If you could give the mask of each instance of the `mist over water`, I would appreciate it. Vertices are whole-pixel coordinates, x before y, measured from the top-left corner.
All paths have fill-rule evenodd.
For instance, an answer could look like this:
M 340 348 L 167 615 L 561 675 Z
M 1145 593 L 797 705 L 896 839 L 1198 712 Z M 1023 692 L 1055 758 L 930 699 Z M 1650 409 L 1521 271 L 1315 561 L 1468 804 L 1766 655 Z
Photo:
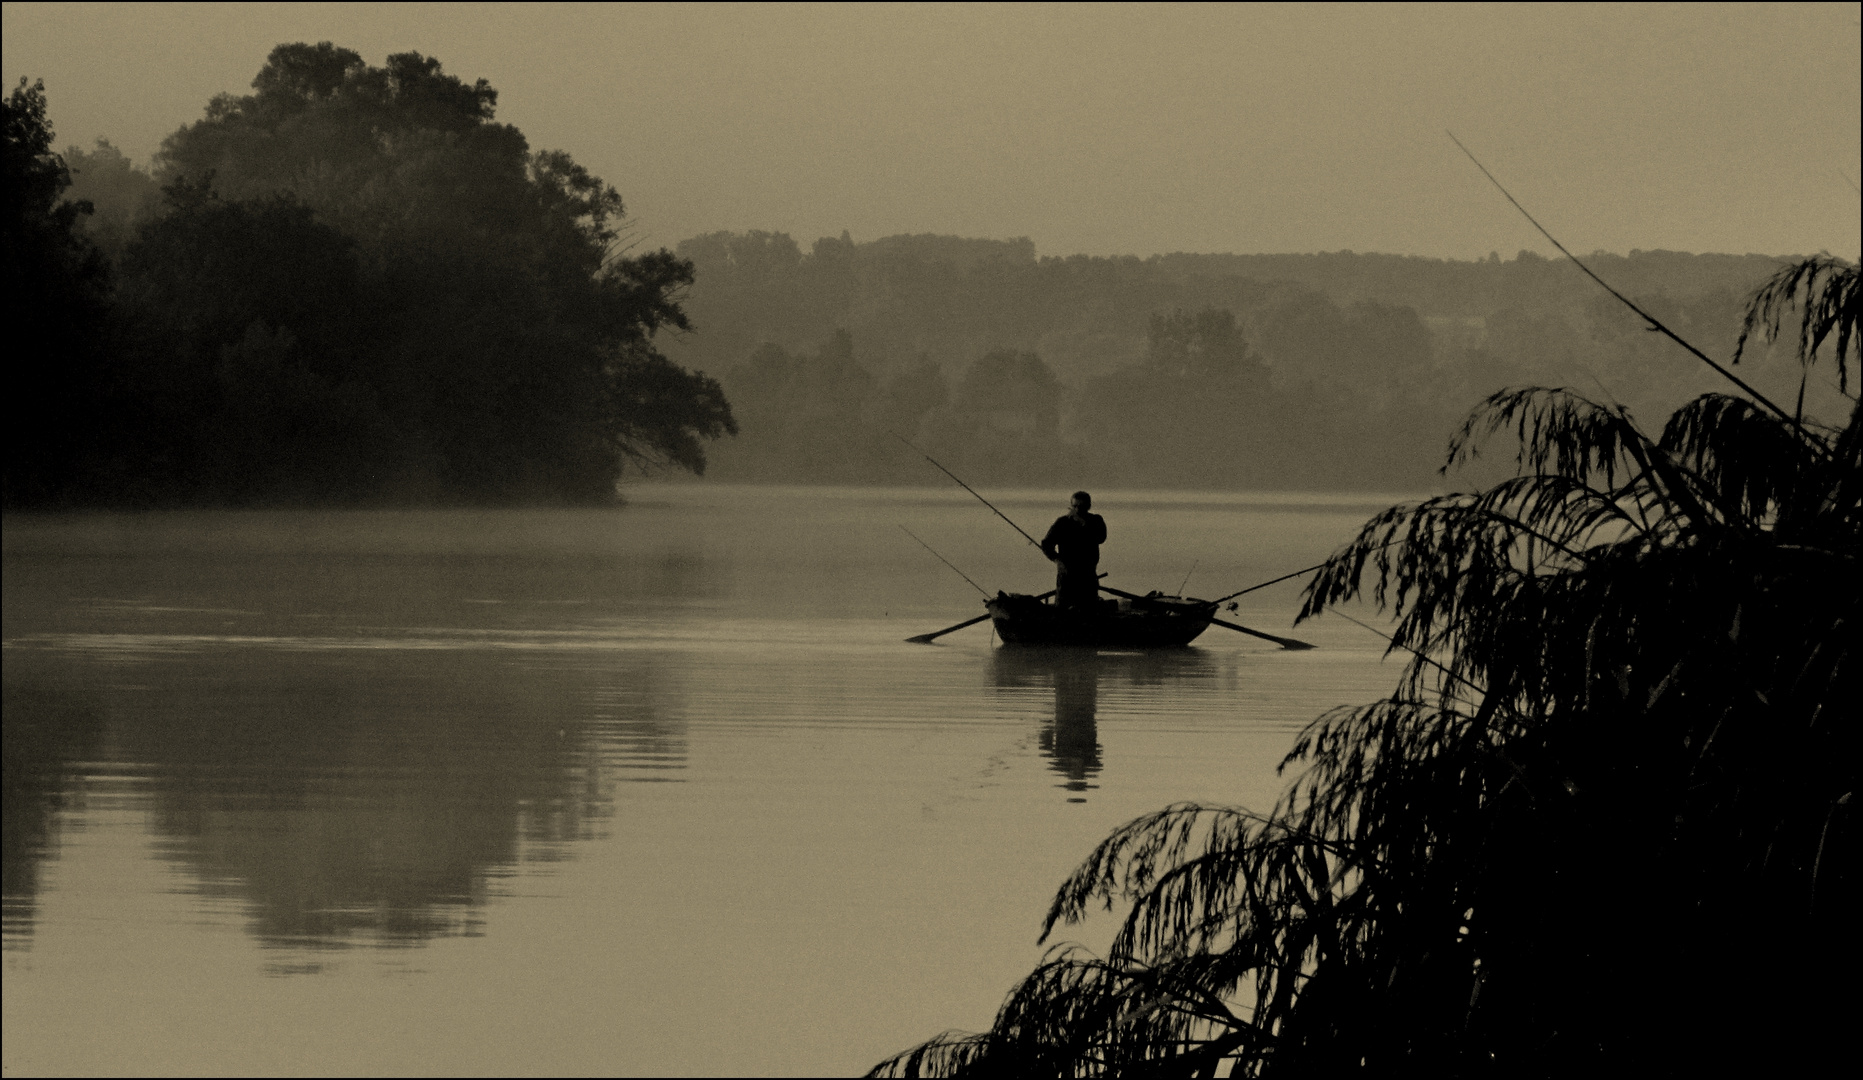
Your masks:
M 1267 807 L 1282 787 L 1273 770 L 1300 726 L 1328 707 L 1378 698 L 1396 678 L 1377 638 L 1339 619 L 1299 627 L 1321 649 L 1297 654 L 1213 627 L 1190 649 L 1132 653 L 999 648 L 985 623 L 923 647 L 902 640 L 979 614 L 981 597 L 900 531 L 905 525 L 985 588 L 1037 592 L 1053 584 L 1046 562 L 961 490 L 749 488 L 694 484 L 638 487 L 624 509 L 9 516 L 4 529 L 6 1069 L 10 1071 L 851 1073 L 951 1023 L 978 1029 L 1040 953 L 1033 938 L 1052 889 L 1112 826 L 1182 798 Z M 1320 560 L 1390 497 L 1104 493 L 1107 584 L 1215 596 Z M 1298 582 L 1248 595 L 1237 621 L 1287 634 Z M 1065 492 L 1009 492 L 997 505 L 1034 533 L 1065 508 Z

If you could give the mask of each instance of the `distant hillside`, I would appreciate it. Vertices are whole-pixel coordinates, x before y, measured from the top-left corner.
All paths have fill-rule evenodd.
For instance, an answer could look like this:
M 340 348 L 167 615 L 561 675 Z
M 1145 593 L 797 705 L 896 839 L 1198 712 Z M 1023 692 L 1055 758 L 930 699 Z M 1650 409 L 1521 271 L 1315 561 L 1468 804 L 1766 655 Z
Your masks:
M 1444 441 L 1477 399 L 1508 384 L 1565 384 L 1655 417 L 1699 392 L 1723 388 L 1704 366 L 1658 338 L 1569 264 L 1528 253 L 1469 262 L 1374 254 L 1037 257 L 1032 243 L 923 235 L 856 243 L 846 236 L 817 240 L 806 253 L 785 233 L 712 233 L 679 244 L 698 272 L 686 304 L 697 329 L 667 349 L 677 362 L 723 378 L 743 431 L 715 453 L 715 476 L 779 480 L 895 480 L 924 475 L 889 451 L 881 424 L 904 425 L 986 477 L 1034 482 L 1111 482 L 1193 487 L 1432 487 Z M 1712 355 L 1730 356 L 1745 298 L 1785 257 L 1655 252 L 1591 256 L 1592 267 Z M 1010 365 L 1053 386 L 1020 395 L 1053 410 L 1053 423 L 979 405 L 980 386 L 1000 377 L 978 368 L 992 355 L 1033 355 L 1037 364 Z M 1169 356 L 1205 348 L 1192 325 L 1199 313 L 1229 317 L 1239 340 L 1228 368 L 1172 371 Z M 1797 369 L 1760 359 L 1751 377 L 1793 395 Z

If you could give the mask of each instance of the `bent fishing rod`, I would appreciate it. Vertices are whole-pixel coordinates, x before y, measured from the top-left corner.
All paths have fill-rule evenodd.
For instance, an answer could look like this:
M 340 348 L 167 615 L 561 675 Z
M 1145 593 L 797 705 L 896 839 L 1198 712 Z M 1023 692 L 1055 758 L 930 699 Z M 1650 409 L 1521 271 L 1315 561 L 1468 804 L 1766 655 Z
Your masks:
M 911 442 L 895 432 L 888 432 L 916 452 L 975 497 L 1037 548 L 1041 550 L 1041 544 L 986 499 L 953 473 Z

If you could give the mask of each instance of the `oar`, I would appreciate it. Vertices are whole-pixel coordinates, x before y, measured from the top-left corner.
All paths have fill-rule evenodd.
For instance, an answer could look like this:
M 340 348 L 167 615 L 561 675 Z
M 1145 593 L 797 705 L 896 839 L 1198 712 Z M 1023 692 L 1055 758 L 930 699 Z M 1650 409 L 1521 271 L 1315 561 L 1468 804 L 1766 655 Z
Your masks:
M 1284 638 L 1258 631 L 1233 623 L 1211 618 L 1209 623 L 1274 642 L 1285 649 L 1300 650 L 1316 648 L 1312 644 L 1289 638 Z M 1150 599 L 1102 585 L 1100 589 L 1111 594 L 1132 600 L 1141 601 Z
M 1211 618 L 1211 624 L 1219 626 L 1273 642 L 1288 650 L 1300 650 L 1315 649 L 1314 645 L 1294 639 L 1280 637 L 1251 629 L 1241 625 L 1214 618 Z
M 970 626 L 989 618 L 990 614 L 986 610 L 985 614 L 975 617 L 935 632 L 910 637 L 904 640 L 909 643 L 933 643 L 936 638 Z
M 914 636 L 904 640 L 909 643 L 931 643 L 937 638 L 980 622 L 990 617 L 988 611 L 984 614 L 935 632 Z M 1041 600 L 1054 595 L 1057 590 L 1051 590 L 1034 598 L 1036 600 Z

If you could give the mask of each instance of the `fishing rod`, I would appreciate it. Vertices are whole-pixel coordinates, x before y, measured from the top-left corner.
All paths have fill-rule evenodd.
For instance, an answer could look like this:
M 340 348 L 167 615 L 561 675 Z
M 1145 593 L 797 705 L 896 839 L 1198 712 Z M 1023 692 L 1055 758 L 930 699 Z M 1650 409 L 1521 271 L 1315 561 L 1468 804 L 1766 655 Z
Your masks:
M 897 439 L 919 454 L 984 504 L 1038 549 L 1041 549 L 1041 544 L 987 500 L 949 470 L 932 458 L 922 450 L 895 432 L 888 432 Z
M 904 526 L 899 524 L 899 528 L 961 577 L 981 594 L 985 596 L 986 600 L 990 598 L 989 592 L 978 585 L 958 568 L 933 549 L 924 541 Z
M 1650 330 L 1663 334 L 1745 392 L 1757 403 L 1789 424 L 1808 443 L 1828 456 L 1821 443 L 1810 435 L 1797 418 L 1790 415 L 1760 392 L 1681 337 L 1664 324 L 1610 285 L 1568 249 L 1531 215 L 1451 131 L 1445 131 L 1451 139 L 1515 208 L 1550 242 L 1568 259 L 1597 284 L 1647 323 Z
M 1306 574 L 1325 567 L 1329 563 L 1324 562 L 1313 566 L 1274 578 L 1227 595 L 1211 602 L 1216 604 L 1220 604 L 1250 592 Z
M 1329 560 L 1324 562 L 1257 584 L 1230 594 L 1211 602 L 1217 605 L 1240 596 L 1323 568 L 1330 564 Z M 1388 542 L 1370 550 L 1379 551 L 1406 542 L 1400 539 Z

